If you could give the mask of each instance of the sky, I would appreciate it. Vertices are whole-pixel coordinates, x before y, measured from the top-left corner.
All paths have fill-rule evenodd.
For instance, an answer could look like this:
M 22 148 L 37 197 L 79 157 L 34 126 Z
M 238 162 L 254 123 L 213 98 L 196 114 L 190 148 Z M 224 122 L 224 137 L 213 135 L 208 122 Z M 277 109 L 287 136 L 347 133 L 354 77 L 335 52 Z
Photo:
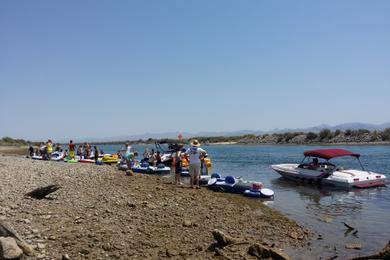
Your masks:
M 32 140 L 119 136 L 177 131 L 190 132 L 211 131 L 260 130 L 306 127 L 322 124 L 337 124 L 350 122 L 383 123 L 390 121 L 390 1 L 331 0 L 327 1 L 215 0 L 185 1 L 181 0 L 77 1 L 1 0 L 0 5 L 0 135 Z

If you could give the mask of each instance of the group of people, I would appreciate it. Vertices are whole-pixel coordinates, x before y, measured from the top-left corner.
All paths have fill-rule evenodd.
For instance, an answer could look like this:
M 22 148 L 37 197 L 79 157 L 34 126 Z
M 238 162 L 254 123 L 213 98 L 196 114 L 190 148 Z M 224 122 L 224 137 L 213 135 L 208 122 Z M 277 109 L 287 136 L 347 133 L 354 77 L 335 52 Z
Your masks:
M 180 180 L 183 167 L 183 161 L 188 160 L 191 188 L 199 188 L 199 180 L 201 173 L 201 168 L 202 162 L 206 156 L 206 151 L 200 147 L 200 144 L 198 140 L 192 140 L 190 143 L 190 147 L 186 150 L 179 145 L 173 155 L 173 161 L 172 165 L 175 173 L 175 184 L 177 185 L 181 184 Z M 67 156 L 72 159 L 76 159 L 76 154 L 79 159 L 90 159 L 93 157 L 97 162 L 99 155 L 104 152 L 99 150 L 97 146 L 93 146 L 93 155 L 91 146 L 89 143 L 79 144 L 76 151 L 76 146 L 71 139 L 68 145 L 68 149 L 64 151 L 60 144 L 54 144 L 50 139 L 45 143 L 39 143 L 35 150 L 31 145 L 29 148 L 29 152 L 30 156 L 36 155 L 41 156 L 45 159 L 50 160 L 53 152 L 63 152 L 65 157 Z M 131 171 L 132 166 L 136 163 L 137 152 L 133 152 L 129 143 L 126 143 L 118 155 L 125 160 L 129 170 Z M 150 153 L 146 148 L 142 161 L 147 162 L 152 166 L 156 166 L 162 163 L 162 156 L 160 151 L 155 152 L 153 148 Z
M 201 168 L 202 162 L 206 156 L 206 151 L 200 147 L 200 144 L 198 140 L 195 139 L 190 142 L 190 147 L 186 150 L 177 149 L 177 150 L 174 154 L 173 159 L 173 163 L 175 171 L 175 184 L 180 185 L 181 174 L 183 167 L 183 160 L 188 160 L 189 165 L 190 183 L 192 188 L 200 188 L 199 181 L 201 174 Z
M 62 151 L 62 148 L 60 144 L 55 144 L 50 140 L 52 139 L 47 139 L 49 140 L 45 143 L 41 142 L 39 145 L 38 143 L 36 147 L 35 150 L 33 146 L 30 146 L 29 149 L 29 154 L 31 157 L 35 155 L 36 156 L 43 156 L 41 157 L 47 160 L 50 160 L 53 152 Z
M 63 157 L 68 157 L 71 159 L 76 159 L 76 154 L 79 159 L 89 159 L 94 158 L 97 162 L 99 155 L 104 151 L 99 151 L 96 145 L 93 148 L 93 152 L 90 143 L 79 144 L 76 151 L 76 146 L 73 142 L 73 140 L 69 140 L 68 149 L 64 150 L 60 144 L 54 144 L 50 138 L 46 143 L 37 144 L 36 148 L 30 146 L 28 152 L 30 156 L 42 156 L 42 159 L 47 160 L 51 160 L 53 152 L 58 152 L 63 153 Z
M 76 154 L 80 159 L 89 159 L 94 158 L 95 161 L 97 161 L 99 157 L 99 156 L 102 152 L 103 151 L 99 151 L 98 147 L 96 146 L 93 147 L 93 152 L 92 154 L 92 149 L 90 144 L 86 142 L 83 144 L 79 144 L 76 152 L 76 147 L 72 140 L 70 140 L 68 145 L 69 151 L 69 156 L 71 159 L 75 159 L 76 158 Z
M 190 178 L 190 183 L 192 188 L 200 188 L 199 184 L 199 180 L 201 175 L 202 162 L 207 155 L 205 150 L 200 147 L 199 141 L 195 139 L 190 142 L 190 146 L 187 150 L 182 148 L 182 146 L 178 146 L 173 154 L 173 160 L 172 164 L 175 174 L 175 184 L 180 186 L 181 182 L 181 175 L 183 168 L 183 163 L 185 159 L 188 163 L 188 167 Z M 132 148 L 127 142 L 120 152 L 120 157 L 126 161 L 127 166 L 129 175 L 134 175 L 131 169 L 133 165 L 137 163 L 136 156 L 137 158 L 138 153 L 132 151 Z M 156 166 L 162 163 L 162 160 L 160 151 L 155 152 L 153 148 L 150 153 L 147 148 L 143 154 L 142 162 L 148 162 L 152 166 Z

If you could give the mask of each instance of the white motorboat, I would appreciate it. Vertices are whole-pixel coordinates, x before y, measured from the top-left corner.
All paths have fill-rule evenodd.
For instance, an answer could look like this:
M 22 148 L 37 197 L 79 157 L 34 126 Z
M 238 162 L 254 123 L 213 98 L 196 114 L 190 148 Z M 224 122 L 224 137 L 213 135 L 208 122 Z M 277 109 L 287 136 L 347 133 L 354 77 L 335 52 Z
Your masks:
M 323 184 L 335 186 L 343 188 L 366 188 L 384 186 L 387 182 L 385 175 L 365 170 L 359 159 L 360 155 L 343 149 L 320 149 L 316 150 L 304 151 L 304 158 L 300 164 L 283 164 L 271 165 L 271 168 L 287 179 L 291 179 L 297 181 L 306 181 L 310 183 Z M 328 161 L 333 158 L 340 157 L 345 157 L 346 155 L 357 159 L 361 167 L 361 170 L 347 169 L 335 165 Z M 304 163 L 307 158 L 314 158 L 311 163 Z M 322 158 L 321 162 L 317 161 Z

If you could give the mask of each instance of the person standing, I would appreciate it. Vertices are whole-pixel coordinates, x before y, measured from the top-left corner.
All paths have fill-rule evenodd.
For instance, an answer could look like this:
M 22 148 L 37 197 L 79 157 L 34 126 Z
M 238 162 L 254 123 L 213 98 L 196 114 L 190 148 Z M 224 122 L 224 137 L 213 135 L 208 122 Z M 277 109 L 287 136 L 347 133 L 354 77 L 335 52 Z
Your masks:
M 177 149 L 173 158 L 173 164 L 175 171 L 175 185 L 179 185 L 181 184 L 181 180 L 182 164 L 182 154 L 180 149 Z
M 99 156 L 99 151 L 97 147 L 98 146 L 94 146 L 94 157 L 95 163 L 97 163 Z
M 149 163 L 150 165 L 155 167 L 156 165 L 156 152 L 155 154 L 154 149 L 152 149 L 151 154 L 149 158 Z
M 34 154 L 34 150 L 33 146 L 30 145 L 28 151 L 30 157 L 32 157 Z
M 83 155 L 84 151 L 83 144 L 80 144 L 78 147 L 77 152 L 78 158 L 79 156 L 78 160 L 79 160 L 83 159 Z
M 156 165 L 158 165 L 162 163 L 162 160 L 160 151 L 157 151 L 156 156 Z
M 89 143 L 85 143 L 85 147 L 86 159 L 90 159 L 91 153 L 91 145 Z
M 194 188 L 200 188 L 199 183 L 200 174 L 201 160 L 205 156 L 206 152 L 206 151 L 201 148 L 200 149 L 200 144 L 197 139 L 193 139 L 190 144 L 190 148 L 188 148 L 186 152 L 189 156 L 189 172 L 191 180 L 191 187 Z
M 134 173 L 132 170 L 132 164 L 133 156 L 134 156 L 132 152 L 131 151 L 131 145 L 130 147 L 129 143 L 125 143 L 125 149 L 122 149 L 126 152 L 125 153 L 123 156 L 126 162 L 127 168 L 126 174 L 127 174 L 133 177 Z
M 72 140 L 71 139 L 68 145 L 69 151 L 69 156 L 71 159 L 75 159 L 75 145 L 74 145 Z
M 46 144 L 47 159 L 50 160 L 51 160 L 51 155 L 53 151 L 53 144 L 51 140 L 52 139 L 49 139 Z

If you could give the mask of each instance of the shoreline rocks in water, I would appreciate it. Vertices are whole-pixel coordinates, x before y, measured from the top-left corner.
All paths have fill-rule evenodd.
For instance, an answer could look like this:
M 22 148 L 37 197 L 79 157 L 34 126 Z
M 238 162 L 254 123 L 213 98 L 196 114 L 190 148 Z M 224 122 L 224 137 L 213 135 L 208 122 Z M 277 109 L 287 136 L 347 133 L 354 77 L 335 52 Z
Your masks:
M 282 249 L 303 249 L 312 235 L 309 231 L 258 201 L 231 194 L 217 194 L 205 189 L 196 190 L 183 186 L 174 186 L 171 178 L 145 175 L 129 176 L 113 167 L 106 165 L 67 164 L 62 162 L 44 161 L 35 161 L 24 158 L 0 156 L 0 175 L 2 179 L 0 183 L 0 218 L 14 228 L 26 242 L 36 251 L 35 257 L 41 259 L 57 259 L 64 256 L 68 259 L 80 258 L 99 259 L 160 258 L 171 257 L 179 259 L 186 258 L 208 259 L 220 255 L 233 259 L 254 257 L 248 253 L 250 245 L 263 244 Z M 23 196 L 28 192 L 54 183 L 62 188 L 48 195 L 46 199 L 38 200 Z M 217 230 L 239 242 L 214 250 L 210 249 L 214 243 L 213 230 Z

